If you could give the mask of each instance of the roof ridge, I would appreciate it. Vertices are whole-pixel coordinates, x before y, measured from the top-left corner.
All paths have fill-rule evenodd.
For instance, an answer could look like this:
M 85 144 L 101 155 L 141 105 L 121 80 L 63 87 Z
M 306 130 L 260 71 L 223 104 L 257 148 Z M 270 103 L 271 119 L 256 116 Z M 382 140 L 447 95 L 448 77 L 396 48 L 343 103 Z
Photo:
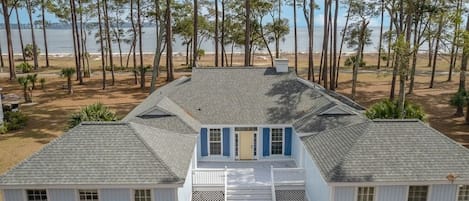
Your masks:
M 371 122 L 369 121 L 364 121 L 366 122 L 362 122 L 348 125 L 344 126 L 331 129 L 324 130 L 320 132 L 314 133 L 317 135 L 310 136 L 312 135 L 305 136 L 304 135 L 303 140 L 304 138 L 315 137 L 322 135 L 325 133 L 333 131 L 337 131 L 343 129 L 349 128 L 351 127 L 360 126 L 362 124 L 371 124 Z
M 60 136 L 54 139 L 48 143 L 28 157 L 24 159 L 12 168 L 7 170 L 6 171 L 6 172 L 0 175 L 0 182 L 2 178 L 10 172 L 18 168 L 38 155 L 48 148 L 56 144 L 64 138 L 72 133 L 72 131 L 77 130 L 78 128 L 88 124 L 83 124 L 83 122 L 81 122 L 81 123 L 74 127 L 70 129 Z
M 135 123 L 130 122 L 129 124 L 128 122 L 128 127 L 132 130 L 134 135 L 138 138 L 138 140 L 142 142 L 147 150 L 157 159 L 163 162 L 162 163 L 162 164 L 164 167 L 173 177 L 181 179 L 161 158 L 150 146 L 140 135 L 139 133 L 132 124 L 137 124 Z M 143 126 L 147 127 L 148 126 L 142 125 Z

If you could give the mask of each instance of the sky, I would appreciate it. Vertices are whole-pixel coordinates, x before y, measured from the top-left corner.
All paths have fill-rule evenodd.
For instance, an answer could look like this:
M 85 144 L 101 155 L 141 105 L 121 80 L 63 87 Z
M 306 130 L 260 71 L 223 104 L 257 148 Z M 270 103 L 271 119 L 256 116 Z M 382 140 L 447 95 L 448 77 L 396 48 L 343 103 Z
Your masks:
M 315 11 L 315 26 L 323 26 L 324 16 L 324 11 L 322 8 L 325 0 L 316 0 L 316 4 L 318 4 L 320 8 Z M 293 8 L 290 6 L 284 6 L 282 9 L 282 17 L 289 19 L 290 27 L 293 27 Z M 346 19 L 346 9 L 343 5 L 339 7 L 338 22 L 338 26 L 344 26 Z M 307 27 L 306 22 L 303 15 L 302 8 L 297 8 L 297 21 L 298 27 Z M 29 23 L 29 19 L 27 13 L 25 9 L 20 9 L 18 13 L 19 13 L 21 24 L 25 24 Z M 46 12 L 46 19 L 51 23 L 56 23 L 60 21 L 52 14 Z M 371 19 L 370 26 L 372 27 L 376 26 L 376 27 L 380 25 L 380 17 L 375 18 Z M 16 19 L 15 12 L 12 13 L 11 22 L 16 25 Z M 385 16 L 385 25 L 389 25 L 389 18 Z M 33 17 L 33 20 L 39 20 L 39 17 L 36 13 Z M 0 22 L 3 22 L 3 17 L 4 16 L 0 15 Z

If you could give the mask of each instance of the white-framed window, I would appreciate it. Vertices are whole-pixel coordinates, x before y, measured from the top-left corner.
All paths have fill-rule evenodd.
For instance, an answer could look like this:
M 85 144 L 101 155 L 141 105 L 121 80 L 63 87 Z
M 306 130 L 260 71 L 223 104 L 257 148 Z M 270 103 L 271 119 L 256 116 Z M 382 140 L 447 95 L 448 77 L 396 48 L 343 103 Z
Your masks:
M 47 191 L 44 189 L 32 189 L 30 190 L 26 190 L 27 200 L 28 201 L 47 201 Z
M 222 132 L 220 128 L 212 128 L 210 129 L 209 130 L 209 148 L 210 146 L 209 152 L 210 150 L 210 155 L 221 155 L 222 153 Z
M 271 154 L 274 155 L 282 155 L 283 153 L 283 128 L 272 128 L 271 131 Z
M 82 201 L 98 201 L 99 199 L 98 195 L 98 191 L 95 189 L 87 189 L 85 190 L 79 190 L 79 200 Z
M 408 201 L 427 201 L 428 193 L 428 186 L 409 186 L 408 199 Z
M 134 201 L 150 201 L 152 200 L 151 195 L 151 190 L 149 189 L 138 189 L 134 190 Z
M 469 201 L 469 185 L 461 185 L 459 186 L 458 197 L 458 201 Z
M 357 201 L 374 201 L 375 195 L 375 188 L 373 187 L 358 187 L 357 194 Z

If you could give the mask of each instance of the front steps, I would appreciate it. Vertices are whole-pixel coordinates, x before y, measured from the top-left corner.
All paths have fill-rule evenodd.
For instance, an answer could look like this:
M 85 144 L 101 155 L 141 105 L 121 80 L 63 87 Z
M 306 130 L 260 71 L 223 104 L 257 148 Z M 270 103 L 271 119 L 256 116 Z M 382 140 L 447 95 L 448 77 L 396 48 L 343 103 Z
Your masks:
M 226 196 L 228 201 L 272 201 L 272 195 L 271 186 L 263 186 L 257 185 L 259 186 L 228 186 Z

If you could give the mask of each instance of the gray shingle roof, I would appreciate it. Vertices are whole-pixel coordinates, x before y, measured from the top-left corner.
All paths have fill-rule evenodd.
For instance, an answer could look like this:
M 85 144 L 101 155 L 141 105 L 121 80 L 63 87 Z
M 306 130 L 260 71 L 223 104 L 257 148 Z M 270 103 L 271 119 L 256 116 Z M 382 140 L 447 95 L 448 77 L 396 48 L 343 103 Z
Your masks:
M 357 110 L 333 99 L 328 95 L 319 87 L 315 89 L 313 85 L 309 86 L 306 82 L 302 82 L 293 71 L 286 73 L 276 73 L 275 68 L 199 68 L 194 70 L 191 78 L 173 88 L 173 90 L 165 95 L 170 100 L 180 107 L 190 116 L 197 120 L 202 124 L 243 124 L 247 125 L 268 124 L 292 124 L 300 118 L 332 103 L 341 104 L 353 111 Z
M 361 123 L 335 129 L 327 130 L 314 135 L 303 138 L 303 142 L 315 161 L 325 179 L 329 182 L 398 182 L 421 181 L 445 181 L 448 174 L 452 173 L 458 175 L 458 180 L 469 180 L 469 150 L 468 150 L 442 134 L 419 121 L 414 120 L 390 121 L 383 120 Z
M 44 184 L 48 185 L 81 184 L 117 184 L 121 185 L 144 184 L 163 184 L 184 183 L 185 174 L 181 174 L 183 166 L 178 165 L 174 165 L 172 159 L 168 159 L 165 152 L 175 152 L 172 156 L 176 159 L 189 161 L 194 149 L 187 148 L 195 145 L 195 137 L 191 135 L 181 135 L 159 129 L 157 130 L 152 129 L 156 138 L 150 135 L 143 126 L 136 126 L 132 124 L 103 122 L 105 123 L 84 123 L 72 129 L 61 137 L 52 142 L 35 154 L 21 163 L 10 171 L 0 177 L 0 185 L 27 185 Z M 152 146 L 156 144 L 161 143 L 159 137 L 177 140 L 174 147 Z M 181 165 L 188 163 L 182 162 Z

